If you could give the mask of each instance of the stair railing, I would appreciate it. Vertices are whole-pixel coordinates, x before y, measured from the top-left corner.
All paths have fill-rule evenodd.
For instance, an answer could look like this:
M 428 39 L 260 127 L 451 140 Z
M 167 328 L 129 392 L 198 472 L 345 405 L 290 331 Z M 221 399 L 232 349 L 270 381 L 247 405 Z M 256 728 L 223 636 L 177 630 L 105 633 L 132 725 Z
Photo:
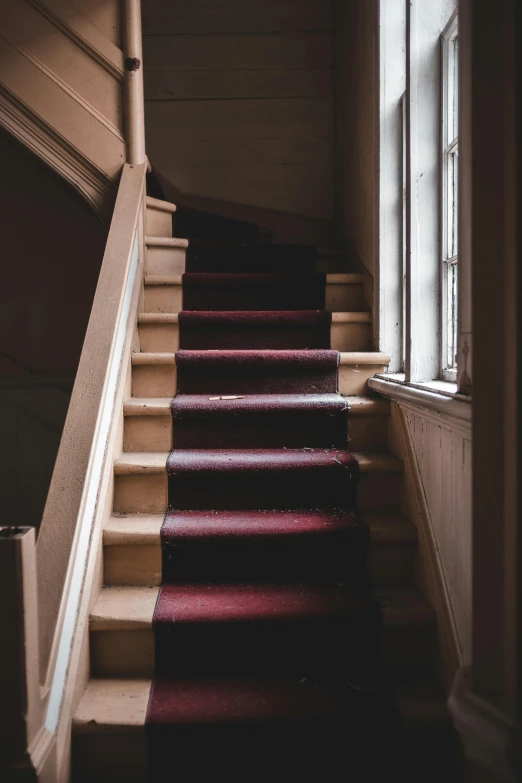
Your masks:
M 0 705 L 0 779 L 55 781 L 68 779 L 71 721 L 80 678 L 84 677 L 90 597 L 100 578 L 98 569 L 103 523 L 112 506 L 114 457 L 121 448 L 121 427 L 124 395 L 128 393 L 131 353 L 136 337 L 137 312 L 143 289 L 146 159 L 145 155 L 140 0 L 124 0 L 125 90 L 127 163 L 123 166 L 113 215 L 83 348 L 37 542 L 33 528 L 0 527 L 0 617 L 3 643 L 0 647 L 0 686 L 3 696 Z

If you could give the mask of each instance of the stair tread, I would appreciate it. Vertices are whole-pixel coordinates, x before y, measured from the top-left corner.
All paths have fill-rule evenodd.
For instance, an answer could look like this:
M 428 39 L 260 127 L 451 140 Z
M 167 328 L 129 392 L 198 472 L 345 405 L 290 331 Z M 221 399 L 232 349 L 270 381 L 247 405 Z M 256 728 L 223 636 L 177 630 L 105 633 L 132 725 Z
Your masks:
M 336 614 L 368 606 L 368 599 L 358 597 L 347 588 L 331 588 L 297 585 L 163 585 L 162 592 L 167 591 L 178 614 L 176 620 L 190 622 L 236 620 L 240 618 L 272 617 L 293 617 L 296 613 L 319 616 L 327 614 Z M 90 617 L 90 627 L 91 631 L 142 630 L 151 628 L 160 587 L 111 587 L 102 589 Z M 393 628 L 432 627 L 435 622 L 435 614 L 430 604 L 414 589 L 377 591 L 376 598 L 381 606 L 384 626 Z
M 240 395 L 239 399 L 223 399 L 222 395 L 217 398 L 207 395 L 179 395 L 172 400 L 172 413 L 174 419 L 192 417 L 211 417 L 225 415 L 233 415 L 253 413 L 257 414 L 278 412 L 290 414 L 301 412 L 315 412 L 323 411 L 327 414 L 346 411 L 348 407 L 346 401 L 341 395 L 334 393 L 323 394 L 274 394 Z
M 131 398 L 124 402 L 124 416 L 170 415 L 170 409 L 172 398 Z M 384 399 L 360 396 L 342 396 L 343 401 L 348 405 L 350 416 L 363 415 L 380 415 L 385 416 L 389 415 L 389 402 Z M 301 399 L 312 397 L 338 397 L 336 393 L 320 395 L 307 395 L 295 394 L 283 395 L 290 400 L 295 400 L 299 405 Z M 274 395 L 244 395 L 243 400 L 252 398 L 261 401 L 265 398 L 272 398 Z M 182 395 L 187 398 L 208 400 L 210 395 Z M 247 405 L 243 401 L 241 405 Z
M 359 285 L 364 282 L 365 276 L 359 273 L 331 273 L 326 275 L 326 284 L 339 285 Z M 183 282 L 181 273 L 176 275 L 145 275 L 145 285 L 168 285 L 181 286 Z M 187 273 L 190 274 L 211 274 L 209 273 Z M 231 273 L 222 273 L 226 275 Z M 315 275 L 315 273 L 310 273 Z
M 144 727 L 152 683 L 151 679 L 125 679 L 102 678 L 89 681 L 73 717 L 73 733 L 104 733 L 116 730 L 133 732 Z M 235 696 L 234 703 L 248 705 L 251 692 L 259 693 L 260 679 L 204 679 L 175 681 L 180 713 L 195 722 L 208 721 L 217 712 L 221 713 L 229 701 L 222 698 L 225 693 Z M 397 692 L 397 701 L 402 718 L 407 725 L 447 725 L 449 721 L 445 695 L 434 683 L 427 681 L 413 687 L 398 687 Z M 205 701 L 206 709 L 202 709 L 199 699 L 194 698 L 198 694 L 209 695 Z M 281 689 L 275 691 L 277 708 L 281 709 Z M 282 681 L 278 679 L 276 684 L 281 685 Z M 267 684 L 274 680 L 264 680 Z M 265 699 L 269 689 L 265 689 Z M 296 682 L 289 678 L 288 683 Z
M 234 536 L 258 538 L 310 534 L 326 534 L 340 530 L 356 529 L 364 529 L 364 522 L 360 516 L 352 512 L 311 510 L 298 512 L 278 511 L 225 511 L 220 513 L 204 511 L 168 512 L 162 533 L 177 539 L 189 539 L 222 536 Z
M 144 727 L 152 683 L 151 679 L 123 679 L 102 678 L 89 681 L 73 716 L 73 730 L 77 733 L 95 733 L 113 730 L 117 728 L 130 731 Z
M 243 535 L 259 536 L 305 532 L 328 529 L 338 529 L 344 525 L 344 512 L 318 511 L 302 512 L 276 511 L 265 512 L 245 511 L 183 511 L 171 512 L 176 519 L 177 532 L 181 536 L 194 537 L 210 535 Z M 103 532 L 103 542 L 105 546 L 118 545 L 138 546 L 143 545 L 155 545 L 159 547 L 161 539 L 160 533 L 164 520 L 164 515 L 130 515 L 112 516 Z M 374 514 L 365 516 L 364 520 L 369 526 L 372 542 L 377 545 L 384 544 L 415 543 L 417 539 L 416 528 L 404 518 L 398 515 Z M 349 512 L 345 512 L 348 524 L 353 516 Z
M 171 237 L 167 237 L 145 236 L 145 243 L 147 247 L 168 247 L 181 248 L 183 249 L 188 248 L 189 244 L 188 240 L 184 238 Z
M 337 352 L 339 356 L 339 365 L 387 365 L 390 361 L 390 354 L 378 352 Z M 158 352 L 133 352 L 132 357 L 132 365 L 176 364 L 176 353 Z M 288 362 L 290 351 L 273 351 L 266 349 L 255 351 L 247 351 L 251 354 L 257 354 L 259 361 L 267 362 L 269 358 L 266 354 L 282 354 L 280 361 Z M 235 354 L 238 359 L 244 351 L 239 350 L 219 351 L 190 351 L 184 350 L 183 354 L 205 354 L 209 357 L 216 353 L 225 354 Z M 323 349 L 311 349 L 310 354 L 318 350 L 322 352 Z M 228 361 L 232 361 L 232 357 L 227 357 Z M 300 351 L 292 351 L 296 353 Z
M 343 450 L 308 449 L 310 450 L 292 449 L 237 449 L 191 450 L 175 449 L 170 453 L 167 463 L 167 472 L 177 476 L 194 471 L 229 473 L 275 472 L 286 471 L 326 470 L 355 469 L 355 461 L 350 453 Z
M 263 325 L 269 323 L 267 316 L 271 317 L 272 322 L 278 321 L 277 325 L 288 322 L 287 313 L 321 313 L 330 311 L 180 311 L 175 313 L 167 312 L 139 312 L 138 319 L 139 323 L 155 324 L 178 323 L 180 313 L 195 315 L 205 314 L 207 316 L 214 316 L 214 318 L 206 318 L 207 324 L 210 320 L 214 323 L 237 323 L 237 316 L 245 316 L 252 322 L 259 322 Z M 367 311 L 337 311 L 330 312 L 332 323 L 371 323 L 372 319 L 371 313 Z
M 240 449 L 225 449 L 221 450 L 177 450 L 183 452 L 183 459 L 187 462 L 197 455 L 198 459 L 206 460 L 208 464 L 223 464 L 227 456 L 233 454 L 238 459 L 244 458 L 245 463 L 252 465 L 259 461 L 260 451 L 265 459 L 267 454 L 273 454 L 273 465 L 277 466 L 284 459 L 291 461 L 296 465 L 306 465 L 317 456 L 323 455 L 321 462 L 326 465 L 332 458 L 338 455 L 346 456 L 347 452 L 340 450 L 310 449 L 276 449 L 272 450 Z M 170 456 L 168 452 L 125 452 L 114 463 L 115 473 L 121 475 L 128 474 L 165 473 L 167 460 Z M 400 473 L 403 469 L 402 461 L 390 455 L 382 454 L 357 453 L 353 455 L 357 458 L 361 473 L 382 472 L 389 472 Z M 311 459 L 310 452 L 315 452 Z
M 171 202 L 162 199 L 158 199 L 147 195 L 146 198 L 146 208 L 156 209 L 162 211 L 171 212 L 175 212 L 177 208 L 176 205 Z

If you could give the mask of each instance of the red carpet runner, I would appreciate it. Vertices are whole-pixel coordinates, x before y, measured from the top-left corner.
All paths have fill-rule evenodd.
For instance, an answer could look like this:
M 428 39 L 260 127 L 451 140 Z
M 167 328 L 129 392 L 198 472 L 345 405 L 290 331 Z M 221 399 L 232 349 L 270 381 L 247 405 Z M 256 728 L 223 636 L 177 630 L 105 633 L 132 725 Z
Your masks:
M 178 386 L 172 405 L 174 448 L 167 461 L 169 508 L 161 531 L 163 582 L 154 614 L 155 676 L 147 717 L 151 780 L 184 783 L 215 780 L 240 781 L 347 781 L 358 783 L 380 779 L 392 759 L 397 729 L 393 704 L 381 688 L 379 668 L 380 612 L 364 574 L 369 530 L 356 510 L 357 460 L 345 450 L 347 403 L 338 393 L 338 352 L 330 350 L 331 314 L 324 311 L 325 276 L 313 274 L 311 249 L 268 250 L 201 242 L 192 247 L 183 281 L 185 310 L 179 316 L 181 350 L 176 355 Z

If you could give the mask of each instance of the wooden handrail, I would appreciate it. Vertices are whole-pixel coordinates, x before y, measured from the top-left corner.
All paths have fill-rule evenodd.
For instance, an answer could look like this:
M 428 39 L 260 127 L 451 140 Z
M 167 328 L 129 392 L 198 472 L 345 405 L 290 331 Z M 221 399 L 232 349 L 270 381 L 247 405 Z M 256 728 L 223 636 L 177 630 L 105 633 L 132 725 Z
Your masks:
M 144 208 L 146 163 L 124 166 L 100 274 L 66 421 L 44 512 L 36 549 L 38 578 L 38 611 L 40 634 L 40 671 L 44 700 L 50 695 L 55 715 L 47 727 L 51 733 L 59 710 L 82 589 L 89 545 L 99 494 L 109 427 L 113 416 L 114 400 L 124 355 L 129 352 L 137 305 L 137 291 L 141 285 L 143 259 L 139 251 L 138 235 Z

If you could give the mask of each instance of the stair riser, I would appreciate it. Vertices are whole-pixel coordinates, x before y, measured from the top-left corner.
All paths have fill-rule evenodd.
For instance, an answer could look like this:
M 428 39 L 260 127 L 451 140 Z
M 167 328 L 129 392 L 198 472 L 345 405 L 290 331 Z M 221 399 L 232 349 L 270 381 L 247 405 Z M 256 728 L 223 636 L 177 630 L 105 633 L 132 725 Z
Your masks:
M 147 236 L 152 237 L 172 237 L 172 213 L 148 207 L 146 216 Z
M 165 471 L 165 474 L 151 473 L 116 475 L 114 489 L 114 508 L 115 512 L 134 513 L 164 513 L 167 509 L 167 475 Z M 360 476 L 357 486 L 357 507 L 359 511 L 397 511 L 400 505 L 401 473 L 374 473 L 364 473 Z
M 116 783 L 122 781 L 126 783 L 144 783 L 148 778 L 148 742 L 144 725 L 134 727 L 102 725 L 95 727 L 95 731 L 82 733 L 76 728 L 72 738 L 73 778 L 76 783 Z M 431 723 L 428 718 L 427 722 L 405 727 L 404 746 L 407 750 L 407 768 L 403 769 L 404 779 L 409 781 L 418 779 L 418 770 L 422 769 L 423 783 L 439 783 L 443 780 L 458 780 L 452 771 L 459 768 L 459 750 L 454 731 L 447 721 Z M 429 770 L 426 765 L 426 759 L 430 759 Z
M 283 336 L 282 340 L 269 339 L 269 344 L 265 345 L 260 342 L 255 343 L 258 348 L 295 349 L 315 347 L 320 348 L 331 348 L 340 351 L 366 351 L 371 349 L 371 323 L 334 323 L 331 327 L 330 345 L 311 345 L 309 339 L 300 338 L 298 331 L 290 341 Z M 174 352 L 180 349 L 179 332 L 179 326 L 176 322 L 169 324 L 139 324 L 139 335 L 141 351 L 146 352 Z M 229 332 L 223 333 L 223 340 L 215 336 L 211 347 L 215 349 L 224 348 L 239 349 L 251 347 L 255 338 L 255 331 L 250 329 L 246 332 L 240 332 L 236 334 Z M 204 349 L 209 347 L 208 335 L 202 332 L 201 336 L 197 339 L 193 336 L 189 344 L 182 346 L 191 349 Z
M 323 673 L 328 666 L 338 670 L 342 667 L 357 681 L 365 671 L 376 671 L 380 625 L 379 620 L 364 616 L 334 621 L 326 618 L 297 620 L 227 623 L 224 627 L 219 623 L 202 623 L 157 625 L 155 631 L 155 673 L 160 676 L 206 676 L 210 675 L 227 676 L 266 674 L 303 673 L 303 677 L 311 672 Z
M 324 309 L 333 312 L 361 312 L 365 310 L 362 284 L 358 283 L 338 284 L 326 283 Z M 158 312 L 173 313 L 180 312 L 183 308 L 182 285 L 145 285 L 144 312 Z M 149 269 L 149 274 L 180 274 L 180 271 L 153 272 Z M 183 250 L 175 249 L 175 253 L 185 253 Z M 216 307 L 214 309 L 228 309 Z M 283 309 L 292 309 L 290 306 Z
M 173 397 L 177 390 L 176 369 L 175 365 L 134 365 L 132 375 L 132 396 L 137 397 Z M 345 365 L 339 366 L 338 375 L 339 393 L 346 396 L 355 395 L 364 395 L 367 391 L 367 380 L 375 374 L 384 372 L 384 365 L 362 365 L 357 366 Z M 250 388 L 245 392 L 235 388 L 231 393 L 216 387 L 212 389 L 205 388 L 201 393 L 217 394 L 236 393 L 260 393 L 260 390 Z M 299 393 L 306 393 L 306 389 L 299 387 L 295 390 Z M 317 393 L 317 388 L 312 388 L 310 392 Z M 199 393 L 199 389 L 192 393 Z
M 148 246 L 146 254 L 146 274 L 153 275 L 176 275 L 183 274 L 185 270 L 185 266 L 186 248 Z
M 118 731 L 118 727 L 109 726 L 99 727 L 99 733 L 74 733 L 72 738 L 73 780 L 78 783 L 143 783 L 148 780 L 148 744 L 144 725 L 137 727 L 124 727 Z
M 162 554 L 158 536 L 157 545 L 113 545 L 104 547 L 104 583 L 108 585 L 131 586 L 157 586 L 161 584 L 162 574 Z M 415 544 L 406 544 L 388 543 L 384 544 L 372 544 L 369 549 L 367 565 L 369 578 L 378 587 L 399 587 L 411 585 L 414 571 Z M 272 572 L 270 561 L 266 561 L 268 570 L 265 574 L 265 580 L 271 578 Z M 199 556 L 194 545 L 189 553 L 193 559 Z M 182 572 L 186 574 L 188 566 Z M 256 564 L 259 568 L 259 557 Z M 228 577 L 228 571 L 223 573 Z
M 124 427 L 124 452 L 161 452 L 170 451 L 173 447 L 173 425 L 172 418 L 170 414 L 162 416 L 126 416 Z M 376 415 L 348 416 L 346 446 L 353 451 L 362 451 L 377 452 L 386 450 L 387 444 L 388 416 Z M 222 439 L 218 446 L 215 437 L 216 429 L 210 420 L 205 420 L 201 428 L 203 434 L 212 432 L 212 441 L 215 448 L 235 448 L 231 444 L 235 442 L 227 420 L 219 420 L 218 423 L 222 432 Z M 311 438 L 307 438 L 305 429 L 304 434 L 304 445 L 310 447 L 316 445 Z M 248 447 L 256 448 L 258 443 L 253 441 Z M 285 431 L 282 427 L 281 438 L 286 439 Z M 284 446 L 291 447 L 290 442 L 283 442 Z M 268 448 L 277 447 L 268 444 Z M 202 440 L 202 445 L 209 441 Z
M 239 473 L 235 474 L 213 473 L 201 477 L 196 470 L 185 476 L 169 475 L 169 505 L 175 510 L 238 510 L 245 509 L 256 510 L 314 508 L 341 508 L 354 511 L 355 505 L 354 483 L 348 479 L 348 471 L 338 465 L 338 471 L 318 472 L 320 471 L 273 473 L 269 475 Z M 343 471 L 347 473 L 347 480 L 344 480 Z
M 235 449 L 250 448 L 346 448 L 346 413 L 335 415 L 302 413 L 294 416 L 282 415 L 217 418 L 210 420 L 205 418 L 176 420 L 174 424 L 174 442 L 176 448 L 189 449 L 202 449 L 225 448 Z
M 154 633 L 152 629 L 94 631 L 90 633 L 92 675 L 100 677 L 151 677 L 155 670 L 155 653 L 156 643 Z M 436 637 L 434 627 L 424 626 L 405 628 L 383 627 L 381 650 L 387 668 L 391 671 L 411 666 L 423 670 L 429 670 L 433 663 L 434 642 Z M 181 667 L 182 661 L 175 651 L 182 650 L 189 670 L 191 657 L 196 663 L 194 650 L 200 649 L 201 660 L 196 662 L 207 672 L 209 659 L 221 653 L 218 644 L 227 645 L 227 653 L 222 654 L 230 659 L 231 650 L 236 650 L 237 658 L 233 656 L 231 662 L 234 673 L 241 670 L 240 660 L 249 659 L 249 654 L 237 641 L 242 638 L 232 631 L 227 644 L 227 631 L 221 628 L 216 632 L 209 626 L 194 636 L 182 629 L 172 640 L 172 649 L 169 653 L 169 660 Z M 309 629 L 309 638 L 318 638 L 327 658 L 321 665 L 330 667 L 332 662 L 331 655 L 332 649 L 327 642 L 324 631 L 312 623 Z M 291 643 L 291 638 L 300 643 L 301 649 L 307 644 L 298 638 L 295 629 L 288 629 L 292 634 L 285 644 L 276 642 L 274 637 L 272 647 L 276 656 L 285 648 L 296 656 L 296 649 Z M 243 638 L 254 654 L 256 649 L 260 652 L 259 645 L 262 635 L 257 639 L 246 627 L 243 632 Z M 310 670 L 311 663 L 303 658 L 304 673 Z M 294 671 L 299 668 L 294 656 Z M 320 659 L 320 650 L 314 660 Z M 263 650 L 266 657 L 271 651 Z M 228 668 L 225 661 L 222 668 Z

